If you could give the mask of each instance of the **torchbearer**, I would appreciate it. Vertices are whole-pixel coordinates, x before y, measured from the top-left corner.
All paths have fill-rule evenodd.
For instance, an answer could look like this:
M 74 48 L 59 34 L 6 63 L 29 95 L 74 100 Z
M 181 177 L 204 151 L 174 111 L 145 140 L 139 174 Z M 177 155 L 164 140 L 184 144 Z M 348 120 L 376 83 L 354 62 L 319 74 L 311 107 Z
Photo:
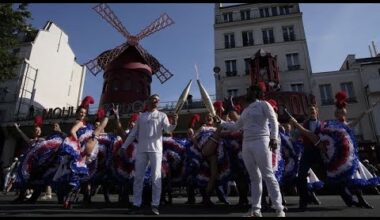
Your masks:
M 131 213 L 139 213 L 142 202 L 142 196 L 144 176 L 146 168 L 149 161 L 151 166 L 152 176 L 152 197 L 151 210 L 154 215 L 159 215 L 158 207 L 160 203 L 161 191 L 161 169 L 163 148 L 162 143 L 163 130 L 168 133 L 173 132 L 177 125 L 178 115 L 174 113 L 173 124 L 170 124 L 168 117 L 165 113 L 157 110 L 160 98 L 156 93 L 148 98 L 145 112 L 141 113 L 134 126 L 128 136 L 121 149 L 122 149 L 119 153 L 123 152 L 136 138 L 138 142 L 136 150 L 135 169 L 135 174 L 133 186 L 133 208 Z

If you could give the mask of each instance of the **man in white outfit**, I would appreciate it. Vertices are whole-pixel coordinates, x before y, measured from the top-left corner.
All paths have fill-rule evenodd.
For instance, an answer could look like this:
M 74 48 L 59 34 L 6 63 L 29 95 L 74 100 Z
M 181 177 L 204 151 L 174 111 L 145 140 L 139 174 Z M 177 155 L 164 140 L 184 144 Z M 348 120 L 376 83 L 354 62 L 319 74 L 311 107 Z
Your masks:
M 162 153 L 163 149 L 162 142 L 162 134 L 164 129 L 168 133 L 175 130 L 178 118 L 178 114 L 174 114 L 173 124 L 171 125 L 166 114 L 157 110 L 159 100 L 159 96 L 155 94 L 149 97 L 147 101 L 147 112 L 141 113 L 135 125 L 129 134 L 121 149 L 124 150 L 136 139 L 138 143 L 137 145 L 135 163 L 135 174 L 133 186 L 133 207 L 132 212 L 135 213 L 139 212 L 142 201 L 142 196 L 144 176 L 148 162 L 150 162 L 152 175 L 152 200 L 151 204 L 152 208 L 152 214 L 159 215 L 158 207 L 160 203 L 161 189 L 161 173 Z
M 272 154 L 270 150 L 274 150 L 277 148 L 278 124 L 275 113 L 272 106 L 267 102 L 263 100 L 260 100 L 263 92 L 261 87 L 257 86 L 251 86 L 247 91 L 247 102 L 250 103 L 243 111 L 240 117 L 236 122 L 230 121 L 228 122 L 221 120 L 220 125 L 223 128 L 229 130 L 243 130 L 243 139 L 242 152 L 244 163 L 250 176 L 251 186 L 251 193 L 252 207 L 248 214 L 251 217 L 261 217 L 262 178 L 265 182 L 277 217 L 285 217 L 279 185 L 275 177 L 272 167 Z M 268 124 L 272 124 L 269 129 Z

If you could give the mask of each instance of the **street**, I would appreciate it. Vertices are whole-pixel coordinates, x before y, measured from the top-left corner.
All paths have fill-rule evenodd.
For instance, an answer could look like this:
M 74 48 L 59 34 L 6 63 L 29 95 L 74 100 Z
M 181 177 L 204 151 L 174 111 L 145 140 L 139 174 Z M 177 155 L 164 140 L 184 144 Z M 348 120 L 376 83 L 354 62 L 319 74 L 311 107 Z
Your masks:
M 104 202 L 103 195 L 98 194 L 93 197 L 91 205 L 74 204 L 72 209 L 66 210 L 61 207 L 63 206 L 57 204 L 55 194 L 52 200 L 44 201 L 39 199 L 36 204 L 10 204 L 15 197 L 14 192 L 7 195 L 0 195 L 0 217 L 117 217 L 138 216 L 142 217 L 151 216 L 142 214 L 138 215 L 132 215 L 128 214 L 128 209 L 123 205 L 117 204 L 117 195 L 111 194 L 111 200 L 113 203 L 107 206 Z M 307 211 L 302 212 L 298 211 L 298 197 L 294 196 L 286 196 L 288 210 L 286 213 L 287 217 L 335 217 L 339 216 L 356 217 L 371 217 L 380 216 L 380 196 L 376 195 L 366 195 L 365 197 L 369 203 L 375 207 L 374 209 L 355 208 L 347 208 L 340 197 L 336 195 L 330 195 L 328 196 L 320 196 L 318 197 L 322 203 L 321 205 L 310 205 Z M 185 197 L 174 197 L 172 205 L 165 205 L 160 207 L 160 217 L 241 217 L 247 212 L 248 208 L 240 208 L 234 205 L 238 203 L 238 197 L 229 197 L 230 205 L 225 205 L 218 202 L 216 197 L 212 197 L 212 201 L 215 202 L 215 206 L 207 208 L 200 204 L 190 205 L 183 204 L 187 201 Z M 264 212 L 262 216 L 267 217 L 275 216 L 275 212 Z M 197 204 L 201 201 L 201 197 L 197 197 Z M 149 211 L 149 207 L 143 210 Z

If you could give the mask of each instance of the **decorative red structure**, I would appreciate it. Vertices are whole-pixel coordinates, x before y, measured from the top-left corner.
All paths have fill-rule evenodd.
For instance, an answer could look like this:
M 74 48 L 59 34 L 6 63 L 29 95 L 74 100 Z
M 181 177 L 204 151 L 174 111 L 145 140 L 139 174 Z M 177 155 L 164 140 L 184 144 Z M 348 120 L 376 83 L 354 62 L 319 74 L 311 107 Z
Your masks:
M 265 95 L 265 99 L 268 100 L 272 99 L 276 101 L 278 105 L 279 122 L 285 122 L 285 118 L 282 109 L 283 111 L 284 106 L 296 119 L 300 121 L 304 120 L 307 114 L 308 105 L 315 104 L 315 97 L 311 94 L 307 94 L 303 92 L 281 91 L 279 79 L 279 69 L 277 63 L 277 58 L 272 56 L 270 53 L 261 49 L 256 52 L 253 58 L 250 62 L 250 67 L 251 85 L 257 85 L 263 83 L 265 83 L 267 90 Z M 240 103 L 244 102 L 244 96 L 234 98 L 235 103 Z
M 104 107 L 112 103 L 119 104 L 121 113 L 128 113 L 142 111 L 143 107 L 143 102 L 150 96 L 150 85 L 152 81 L 152 75 L 156 75 L 160 82 L 164 83 L 174 75 L 172 74 L 139 44 L 140 40 L 174 23 L 174 21 L 166 14 L 162 15 L 145 28 L 138 34 L 134 36 L 130 34 L 107 4 L 103 3 L 93 7 L 96 12 L 126 38 L 127 41 L 113 49 L 104 52 L 94 59 L 85 64 L 91 73 L 95 76 L 102 71 L 104 71 L 103 75 L 104 79 L 103 87 L 99 107 Z
M 254 85 L 259 83 L 260 82 L 264 82 L 268 91 L 275 91 L 279 90 L 279 69 L 277 65 L 277 57 L 273 57 L 269 52 L 267 52 L 262 49 L 261 49 L 254 55 L 254 59 L 251 62 L 251 85 Z

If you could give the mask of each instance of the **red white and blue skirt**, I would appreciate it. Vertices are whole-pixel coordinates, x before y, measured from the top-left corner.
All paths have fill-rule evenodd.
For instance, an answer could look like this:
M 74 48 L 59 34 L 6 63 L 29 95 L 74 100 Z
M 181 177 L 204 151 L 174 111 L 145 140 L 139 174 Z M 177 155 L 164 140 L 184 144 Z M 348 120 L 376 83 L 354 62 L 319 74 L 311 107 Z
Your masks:
M 364 170 L 360 164 L 358 157 L 358 147 L 352 129 L 347 125 L 336 120 L 330 120 L 332 121 L 327 121 L 319 133 L 319 136 L 323 144 L 323 148 L 321 154 L 323 160 L 327 168 L 327 180 L 333 183 L 344 183 L 350 186 L 358 186 L 360 187 L 365 186 L 378 185 L 380 182 L 378 177 L 366 178 L 362 175 Z
M 58 150 L 63 141 L 64 136 L 60 134 L 56 134 L 45 139 L 41 139 L 33 144 L 24 155 L 18 168 L 16 180 L 16 186 L 22 187 L 29 183 L 30 184 L 29 180 L 33 179 L 33 185 L 42 185 L 50 183 L 52 171 L 53 173 L 55 168 L 56 169 L 55 165 L 57 157 L 56 156 Z
M 226 147 L 227 142 L 221 138 L 219 141 L 216 151 L 217 157 L 217 164 L 218 172 L 217 185 L 223 185 L 229 181 L 230 177 L 230 162 Z M 209 165 L 206 159 L 202 157 L 200 162 L 199 160 L 200 168 L 199 172 L 196 177 L 198 186 L 200 187 L 204 187 L 207 185 L 211 175 Z M 200 147 L 199 151 L 201 152 L 202 145 L 206 143 L 209 137 L 213 135 L 216 129 L 211 127 L 205 127 L 199 132 L 198 139 L 198 146 Z
M 81 182 L 89 180 L 88 179 L 89 174 L 87 165 L 85 159 L 84 150 L 86 142 L 91 138 L 93 138 L 93 129 L 94 127 L 90 124 L 86 124 L 77 131 L 77 141 L 73 136 L 68 136 L 63 142 L 59 150 L 59 166 L 54 176 L 53 181 L 56 183 L 53 185 L 63 185 L 67 183 L 75 189 L 79 189 Z M 98 147 L 96 143 L 94 150 Z
M 123 140 L 118 135 L 117 137 L 113 144 L 112 149 L 112 155 L 113 161 L 111 165 L 111 167 L 113 175 L 119 183 L 132 183 L 134 177 L 136 152 L 137 142 L 133 142 L 124 150 L 122 155 L 120 156 L 118 152 L 122 145 L 123 145 Z

